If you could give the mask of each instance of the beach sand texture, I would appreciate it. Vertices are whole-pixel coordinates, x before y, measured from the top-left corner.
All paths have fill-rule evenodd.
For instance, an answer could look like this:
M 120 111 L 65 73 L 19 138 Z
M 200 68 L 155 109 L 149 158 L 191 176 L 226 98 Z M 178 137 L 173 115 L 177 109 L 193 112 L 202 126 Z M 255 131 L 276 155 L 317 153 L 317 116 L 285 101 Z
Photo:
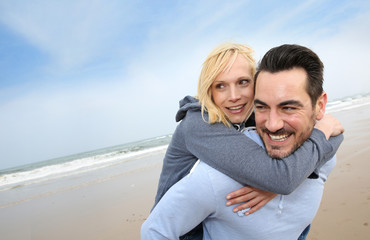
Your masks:
M 125 164 L 105 168 L 91 172 L 17 188 L 4 192 L 0 192 L 0 229 L 1 239 L 8 240 L 21 240 L 26 239 L 49 240 L 76 239 L 80 240 L 127 239 L 140 239 L 140 227 L 148 215 L 153 204 L 155 194 L 161 168 L 164 151 L 160 151 L 157 155 L 143 156 L 131 162 L 132 166 L 128 169 Z M 370 239 L 370 161 L 368 161 L 370 154 L 369 140 L 370 136 L 370 105 L 335 113 L 346 129 L 344 142 L 339 150 L 337 166 L 329 177 L 325 187 L 325 191 L 322 203 L 312 226 L 308 239 L 317 240 L 328 240 L 332 239 L 341 240 L 355 239 L 360 240 Z
M 318 212 L 313 222 L 311 230 L 308 239 L 313 240 L 317 240 L 334 239 L 338 240 L 353 239 L 370 239 L 370 146 L 370 105 L 365 106 L 350 110 L 338 112 L 332 114 L 340 120 L 345 129 L 345 139 L 337 153 L 337 164 L 333 171 L 330 175 L 325 185 L 324 195 Z

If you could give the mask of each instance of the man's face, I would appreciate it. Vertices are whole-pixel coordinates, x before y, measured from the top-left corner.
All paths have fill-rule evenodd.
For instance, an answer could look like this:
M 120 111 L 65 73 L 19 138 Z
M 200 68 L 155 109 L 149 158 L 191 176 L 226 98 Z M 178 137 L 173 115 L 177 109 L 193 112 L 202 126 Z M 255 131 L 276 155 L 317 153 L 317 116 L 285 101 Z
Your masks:
M 257 79 L 255 95 L 255 117 L 257 130 L 263 141 L 269 155 L 274 158 L 283 158 L 294 152 L 310 135 L 317 119 L 321 118 L 326 104 L 322 100 L 323 96 L 318 100 L 315 107 L 313 108 L 308 94 L 305 87 L 307 76 L 306 72 L 301 68 L 294 68 L 292 69 L 274 73 L 264 72 L 260 72 Z

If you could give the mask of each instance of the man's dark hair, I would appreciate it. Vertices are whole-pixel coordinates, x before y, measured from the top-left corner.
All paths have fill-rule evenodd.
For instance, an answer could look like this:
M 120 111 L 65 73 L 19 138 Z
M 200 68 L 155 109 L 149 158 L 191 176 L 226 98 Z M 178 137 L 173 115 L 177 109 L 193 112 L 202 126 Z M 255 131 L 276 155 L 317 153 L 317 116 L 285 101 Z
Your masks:
M 294 68 L 300 68 L 304 69 L 307 75 L 306 90 L 310 97 L 313 107 L 315 106 L 316 102 L 319 97 L 323 92 L 323 74 L 324 66 L 319 57 L 311 50 L 305 47 L 298 45 L 291 44 L 286 44 L 271 49 L 266 53 L 260 62 L 255 75 L 255 84 L 260 72 L 265 71 L 270 73 L 274 73 L 286 70 L 290 70 Z

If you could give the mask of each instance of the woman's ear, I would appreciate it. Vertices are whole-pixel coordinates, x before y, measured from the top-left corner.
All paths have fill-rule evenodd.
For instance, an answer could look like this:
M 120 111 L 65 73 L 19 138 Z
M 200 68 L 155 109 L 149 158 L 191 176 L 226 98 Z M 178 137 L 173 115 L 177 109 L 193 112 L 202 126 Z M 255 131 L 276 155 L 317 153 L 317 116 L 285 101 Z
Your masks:
M 316 103 L 315 109 L 316 115 L 316 120 L 321 120 L 323 117 L 324 116 L 327 102 L 327 95 L 324 91 L 318 99 Z

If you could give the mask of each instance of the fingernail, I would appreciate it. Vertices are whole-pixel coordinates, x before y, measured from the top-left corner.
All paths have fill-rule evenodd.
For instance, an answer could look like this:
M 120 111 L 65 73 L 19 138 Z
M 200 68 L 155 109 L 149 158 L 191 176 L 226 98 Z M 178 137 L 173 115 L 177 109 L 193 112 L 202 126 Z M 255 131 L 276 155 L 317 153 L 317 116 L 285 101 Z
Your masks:
M 226 197 L 226 199 L 230 199 L 231 198 L 228 194 Z
M 226 205 L 229 206 L 232 204 L 230 202 L 226 202 Z
M 246 212 L 245 214 L 246 216 L 249 215 L 249 212 Z
M 233 212 L 238 212 L 240 210 L 236 209 L 233 209 Z

